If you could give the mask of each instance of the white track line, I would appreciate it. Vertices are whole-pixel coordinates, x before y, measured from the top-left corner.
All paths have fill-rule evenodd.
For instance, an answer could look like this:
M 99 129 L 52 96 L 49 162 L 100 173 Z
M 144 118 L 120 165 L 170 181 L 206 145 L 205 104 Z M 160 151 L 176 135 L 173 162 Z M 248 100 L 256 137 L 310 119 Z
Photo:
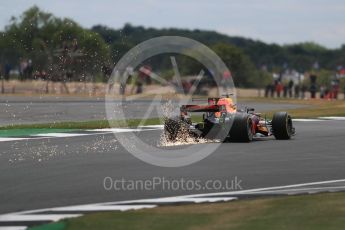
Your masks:
M 31 138 L 19 138 L 5 137 L 1 137 L 0 140 L 0 142 L 12 141 L 16 141 L 29 139 Z
M 146 130 L 131 128 L 106 128 L 102 129 L 90 129 L 85 131 L 89 131 L 106 132 L 121 133 L 128 132 L 136 132 L 143 131 L 156 130 L 154 129 L 144 129 Z M 146 127 L 145 125 L 144 127 Z
M 91 132 L 93 131 L 100 132 L 102 133 L 48 133 L 34 134 L 30 135 L 30 137 L 21 138 L 9 137 L 0 137 L 0 142 L 12 141 L 31 140 L 37 140 L 49 138 L 53 138 L 72 137 L 84 136 L 93 135 L 99 135 L 113 133 L 120 133 L 133 132 L 150 131 L 157 130 L 156 126 L 148 129 L 139 129 L 119 128 L 100 129 L 86 130 L 82 130 Z M 34 138 L 29 138 L 32 137 Z
M 338 180 L 331 180 L 327 181 L 315 182 L 305 183 L 297 184 L 282 186 L 277 186 L 262 188 L 245 190 L 237 191 L 226 192 L 212 193 L 201 194 L 193 195 L 188 195 L 184 197 L 196 197 L 211 196 L 228 195 L 245 194 L 257 192 L 262 191 L 276 190 L 280 189 L 293 188 L 305 186 L 318 185 L 333 183 L 345 182 L 345 179 L 342 179 Z
M 6 214 L 0 216 L 0 222 L 3 221 L 56 221 L 67 218 L 72 218 L 81 216 L 81 214 L 35 214 L 31 215 L 11 214 Z
M 345 117 L 340 117 L 330 116 L 328 117 L 318 117 L 319 119 L 332 120 L 345 121 Z
M 135 210 L 147 208 L 153 208 L 158 206 L 156 205 L 108 205 L 81 205 L 77 206 L 71 206 L 69 207 L 53 208 L 46 211 L 81 211 L 79 212 L 86 211 L 122 211 Z
M 223 202 L 235 200 L 238 198 L 234 197 L 218 197 L 212 198 L 214 197 L 208 198 L 209 197 L 203 198 L 197 198 L 181 196 L 177 196 L 175 197 L 170 197 L 160 198 L 148 199 L 136 200 L 130 201 L 116 202 L 117 204 L 126 203 L 124 204 L 129 204 L 134 203 L 132 204 L 139 203 L 154 203 L 158 204 L 173 203 L 185 202 L 196 203 L 205 203 L 212 202 L 210 203 L 217 202 Z
M 0 226 L 0 230 L 26 230 L 27 228 L 27 226 Z
M 263 191 L 251 192 L 248 194 L 270 194 L 281 193 L 285 193 L 294 192 L 292 193 L 307 191 L 316 191 L 323 190 L 327 191 L 340 189 L 345 190 L 345 185 L 343 186 L 339 186 L 321 187 L 316 187 L 298 188 L 300 189 L 295 188 L 289 189 L 273 190 Z
M 176 196 L 160 198 L 131 200 L 114 202 L 108 202 L 82 205 L 50 208 L 46 209 L 42 209 L 25 211 L 0 215 L 0 217 L 9 215 L 24 215 L 38 213 L 38 212 L 55 211 L 66 209 L 73 210 L 74 207 L 78 210 L 87 207 L 98 206 L 98 207 L 106 205 L 124 205 L 132 203 L 158 203 L 185 202 L 208 202 L 229 201 L 237 199 L 235 195 L 248 194 L 254 194 L 260 192 L 279 192 L 279 190 L 284 191 L 283 189 L 296 188 L 304 186 L 308 186 L 317 185 L 337 183 L 341 182 L 345 182 L 345 179 L 338 180 L 333 180 L 317 182 L 305 183 L 297 184 L 282 186 L 266 187 L 262 188 L 237 191 L 228 192 L 212 193 L 196 194 L 192 195 Z M 224 197 L 212 197 L 214 196 L 226 196 Z M 337 187 L 329 187 L 330 189 L 333 189 Z M 229 195 L 234 195 L 234 196 L 229 197 Z M 306 191 L 309 188 L 305 188 Z M 325 187 L 326 190 L 328 187 Z M 2 219 L 0 218 L 0 222 Z
M 145 128 L 150 128 L 163 129 L 164 127 L 164 125 L 149 125 L 145 126 L 140 126 L 138 127 Z
M 47 137 L 69 137 L 84 136 L 88 135 L 90 134 L 71 133 L 44 133 L 40 134 L 35 134 L 30 136 Z
M 91 204 L 71 206 L 25 211 L 0 215 L 0 222 L 9 221 L 18 221 L 18 225 L 22 221 L 57 221 L 66 218 L 71 218 L 81 216 L 84 214 L 42 214 L 42 212 L 57 211 L 61 212 L 66 211 L 84 212 L 87 211 L 120 211 L 135 210 L 145 208 L 153 208 L 158 206 L 161 204 L 185 202 L 199 203 L 208 202 L 215 202 L 230 201 L 238 199 L 235 195 L 261 194 L 265 194 L 265 193 L 293 195 L 307 192 L 311 194 L 317 192 L 317 190 L 334 191 L 345 188 L 345 186 L 316 187 L 306 188 L 300 188 L 298 187 L 340 183 L 345 182 L 345 179 L 341 179 L 337 180 L 332 180 L 297 184 L 282 186 L 277 186 L 246 190 L 229 192 L 198 194 L 151 199 L 131 200 L 127 201 L 111 202 Z M 18 226 L 8 230 L 23 229 L 23 226 Z M 219 197 L 212 197 L 217 196 Z
M 99 132 L 103 132 L 101 133 L 49 133 L 35 134 L 29 136 L 36 137 L 40 137 L 34 139 L 50 138 L 71 137 L 85 136 L 90 135 L 98 135 L 112 133 L 121 133 L 132 132 L 151 131 L 161 129 L 163 129 L 164 125 L 149 125 L 147 126 L 141 126 L 137 129 L 133 128 L 115 128 L 93 129 L 88 129 L 83 131 L 93 132 L 91 131 Z M 341 121 L 345 121 L 345 117 L 319 117 L 316 119 L 293 119 L 293 121 L 300 122 L 315 122 L 333 120 Z M 13 141 L 18 141 L 32 139 L 30 138 L 26 138 L 4 137 L 0 137 L 0 142 Z M 143 128 L 148 128 L 146 129 L 141 129 Z
M 315 122 L 324 121 L 326 120 L 318 119 L 304 119 L 300 118 L 302 119 L 297 118 L 292 120 L 295 122 L 295 121 L 300 122 Z

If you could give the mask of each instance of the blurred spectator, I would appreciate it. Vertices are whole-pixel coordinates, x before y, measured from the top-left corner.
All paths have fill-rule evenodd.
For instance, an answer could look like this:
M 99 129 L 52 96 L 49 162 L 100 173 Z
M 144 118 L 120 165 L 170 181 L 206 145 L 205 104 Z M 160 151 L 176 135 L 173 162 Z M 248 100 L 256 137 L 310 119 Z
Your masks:
M 286 98 L 287 98 L 288 92 L 288 86 L 287 85 L 283 85 L 283 97 Z
M 25 79 L 25 75 L 26 69 L 28 65 L 27 61 L 25 60 L 27 59 L 23 59 L 22 61 L 21 59 L 20 66 L 20 70 L 19 68 L 20 74 L 20 80 L 24 80 Z
M 152 70 L 151 66 L 147 65 L 144 65 L 139 69 L 139 73 L 135 83 L 136 89 L 136 94 L 139 94 L 143 92 L 143 85 L 144 83 L 149 84 L 151 84 L 151 77 L 150 77 Z
M 4 78 L 6 81 L 9 80 L 10 74 L 10 72 L 12 68 L 10 64 L 8 63 L 6 63 L 5 66 L 4 74 Z
M 108 81 L 108 80 L 112 73 L 112 68 L 108 65 L 104 65 L 101 67 L 101 71 L 103 75 L 103 80 L 104 82 Z
M 33 69 L 32 60 L 30 59 L 29 58 L 27 67 L 26 70 L 27 68 L 28 79 L 31 79 L 32 77 Z
M 305 93 L 307 90 L 307 86 L 303 84 L 301 88 L 301 98 L 304 99 L 305 99 Z
M 0 64 L 0 72 L 1 86 L 1 92 L 2 94 L 5 93 L 5 89 L 4 82 L 3 73 L 2 64 Z
M 43 80 L 47 80 L 47 72 L 44 70 L 42 70 L 41 73 L 41 77 Z
M 310 89 L 311 98 L 316 98 L 316 96 L 317 88 L 315 84 L 311 84 Z
M 23 80 L 30 79 L 32 78 L 33 72 L 32 60 L 30 59 L 29 58 L 28 62 L 24 61 L 23 62 L 21 66 L 22 67 L 24 68 L 22 70 L 23 74 L 23 78 L 22 78 Z
M 317 87 L 316 84 L 317 75 L 313 74 L 311 74 L 310 77 L 310 89 L 309 89 L 311 96 L 311 98 L 316 98 Z
M 43 80 L 47 80 L 47 74 L 45 70 L 40 70 L 42 71 L 35 71 L 33 74 L 33 79 L 38 80 L 38 79 Z
M 279 81 L 277 81 L 275 88 L 277 95 L 278 99 L 281 95 L 282 90 L 283 92 L 283 86 L 281 82 Z
M 188 94 L 192 86 L 192 85 L 189 81 L 183 80 L 182 81 L 182 85 L 184 94 Z
M 131 81 L 134 76 L 134 70 L 131 66 L 127 67 L 123 77 L 122 77 L 120 85 L 120 94 L 123 95 L 126 93 L 126 88 L 127 84 L 131 82 Z M 137 87 L 137 92 L 142 92 L 142 85 L 141 86 L 138 82 L 138 79 L 136 79 L 137 81 L 135 83 Z M 131 93 L 133 92 L 134 88 L 134 86 L 131 91 Z
M 320 88 L 320 97 L 321 99 L 325 98 L 325 93 L 326 89 L 325 86 L 321 85 Z
M 138 78 L 136 82 L 136 94 L 139 94 L 143 92 L 143 83 L 142 79 Z
M 272 82 L 274 83 L 270 84 L 270 97 L 274 98 L 272 97 L 274 97 L 275 87 L 275 83 L 277 82 Z
M 339 82 L 340 84 L 339 80 L 335 79 L 337 80 L 333 80 L 331 83 L 332 97 L 332 99 L 338 99 L 339 87 Z
M 327 88 L 325 88 L 325 93 L 324 98 L 326 99 L 330 99 L 331 98 L 331 94 L 329 89 Z
M 41 75 L 39 71 L 35 71 L 33 74 L 33 76 L 35 80 L 40 79 L 40 75 Z
M 3 94 L 5 93 L 5 89 L 4 76 L 4 69 L 2 64 L 0 64 L 0 72 L 1 86 L 1 93 Z
M 299 98 L 300 94 L 299 96 L 300 92 L 300 86 L 298 83 L 296 86 L 295 84 L 294 90 L 294 94 L 295 98 Z
M 265 88 L 265 97 L 267 98 L 269 95 L 271 84 L 267 84 Z
M 145 81 L 145 83 L 150 84 L 151 82 L 151 78 L 150 76 L 152 72 L 152 70 L 151 66 L 147 65 L 144 65 L 144 66 L 140 68 L 139 75 L 138 77 L 142 80 L 143 84 Z
M 288 84 L 288 89 L 289 97 L 292 98 L 292 92 L 294 84 L 294 83 L 291 79 Z

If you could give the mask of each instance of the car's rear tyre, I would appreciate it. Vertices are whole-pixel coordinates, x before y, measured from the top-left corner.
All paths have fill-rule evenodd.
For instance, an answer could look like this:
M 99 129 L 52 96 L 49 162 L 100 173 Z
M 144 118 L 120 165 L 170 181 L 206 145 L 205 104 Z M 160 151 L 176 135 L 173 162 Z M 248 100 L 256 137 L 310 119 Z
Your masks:
M 245 113 L 236 113 L 234 117 L 233 123 L 229 133 L 229 140 L 232 141 L 245 142 L 249 142 L 253 140 L 253 133 L 252 128 L 253 126 L 251 116 Z
M 272 124 L 272 129 L 274 137 L 279 140 L 286 140 L 291 139 L 291 137 L 293 133 L 293 128 L 291 116 L 286 112 L 278 112 L 273 115 Z

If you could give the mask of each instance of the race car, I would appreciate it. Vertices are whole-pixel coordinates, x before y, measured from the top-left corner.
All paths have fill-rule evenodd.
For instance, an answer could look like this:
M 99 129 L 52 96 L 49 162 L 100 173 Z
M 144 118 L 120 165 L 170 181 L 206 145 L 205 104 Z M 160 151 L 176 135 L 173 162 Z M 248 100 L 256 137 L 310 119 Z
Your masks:
M 255 112 L 254 108 L 237 109 L 237 107 L 229 95 L 225 95 L 224 97 L 214 98 L 207 98 L 208 103 L 203 105 L 192 105 L 194 104 L 182 105 L 180 108 L 180 114 L 178 117 L 165 119 L 164 128 L 165 135 L 168 141 L 174 142 L 189 137 L 211 139 L 216 139 L 224 141 L 231 141 L 248 142 L 252 141 L 255 136 L 267 137 L 272 135 L 279 140 L 289 140 L 295 133 L 295 129 L 293 125 L 291 116 L 286 112 L 278 112 L 274 114 L 272 120 L 268 120 L 259 113 Z M 202 112 L 202 121 L 198 123 L 192 122 L 191 113 L 195 113 L 198 112 Z

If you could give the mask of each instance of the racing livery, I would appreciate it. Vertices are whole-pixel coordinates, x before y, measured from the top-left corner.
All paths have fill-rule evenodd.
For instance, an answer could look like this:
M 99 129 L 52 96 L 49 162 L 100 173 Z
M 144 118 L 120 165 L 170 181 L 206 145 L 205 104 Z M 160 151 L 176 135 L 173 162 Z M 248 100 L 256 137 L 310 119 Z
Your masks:
M 295 133 L 295 129 L 293 126 L 291 116 L 286 112 L 278 112 L 274 114 L 272 120 L 268 120 L 259 113 L 254 112 L 254 108 L 246 108 L 242 110 L 237 109 L 236 105 L 230 97 L 228 95 L 218 98 L 208 98 L 206 105 L 182 105 L 180 108 L 180 113 L 179 117 L 165 119 L 164 130 L 166 136 L 169 141 L 175 141 L 181 138 L 180 133 L 184 133 L 183 138 L 187 136 L 198 138 L 199 137 L 210 139 L 219 139 L 225 141 L 233 141 L 248 142 L 252 141 L 254 136 L 263 136 L 267 137 L 272 135 L 279 140 L 286 140 L 291 138 Z M 192 122 L 191 117 L 191 113 L 196 113 L 201 112 L 203 113 L 201 122 L 197 123 Z

